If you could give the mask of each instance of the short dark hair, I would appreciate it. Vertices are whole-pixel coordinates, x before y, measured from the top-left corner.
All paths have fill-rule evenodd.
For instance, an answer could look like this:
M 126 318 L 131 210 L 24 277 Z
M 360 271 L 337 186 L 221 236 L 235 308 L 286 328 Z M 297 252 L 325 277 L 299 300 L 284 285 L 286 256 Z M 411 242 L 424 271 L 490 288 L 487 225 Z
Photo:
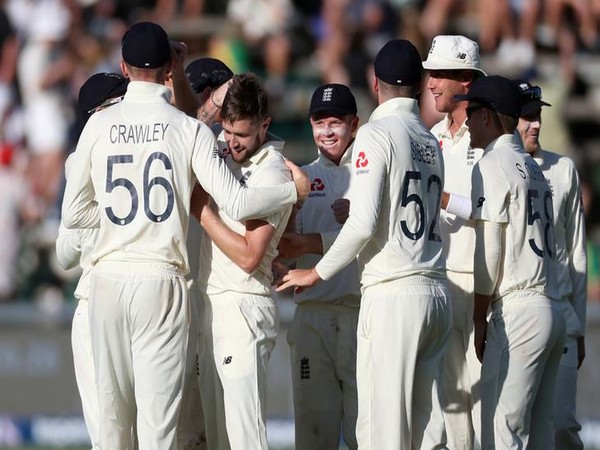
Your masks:
M 261 120 L 269 117 L 269 101 L 267 92 L 256 75 L 249 73 L 234 75 L 224 99 L 221 111 L 221 116 L 223 121 L 233 122 L 246 119 Z
M 384 95 L 388 95 L 396 97 L 416 98 L 420 92 L 421 88 L 420 84 L 401 86 L 390 84 L 380 79 L 379 80 L 379 86 L 380 90 Z
M 502 131 L 506 134 L 510 134 L 514 132 L 517 127 L 519 120 L 519 118 L 496 112 Z

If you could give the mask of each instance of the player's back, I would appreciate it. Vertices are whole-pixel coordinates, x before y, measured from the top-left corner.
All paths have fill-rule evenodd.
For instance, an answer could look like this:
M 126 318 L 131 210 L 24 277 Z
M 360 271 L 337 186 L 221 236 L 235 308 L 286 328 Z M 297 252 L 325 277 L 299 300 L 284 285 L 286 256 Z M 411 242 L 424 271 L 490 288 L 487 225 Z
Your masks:
M 100 210 L 101 224 L 94 259 L 137 262 L 150 261 L 172 264 L 187 272 L 187 255 L 185 243 L 187 232 L 191 191 L 195 179 L 191 167 L 191 154 L 197 143 L 198 136 L 204 133 L 209 152 L 215 142 L 209 130 L 176 109 L 159 96 L 142 97 L 147 91 L 165 89 L 149 83 L 130 83 L 128 93 L 120 104 L 94 115 L 86 128 L 86 141 L 92 140 L 91 171 L 96 197 Z
M 580 183 L 576 168 L 572 160 L 568 157 L 544 150 L 539 157 L 536 155 L 534 159 L 538 162 L 543 173 L 551 188 L 553 200 L 554 222 L 556 245 L 556 259 L 558 266 L 558 280 L 557 284 L 562 297 L 570 296 L 572 289 L 570 258 L 584 258 L 584 254 L 569 254 L 575 243 L 571 240 L 576 239 L 581 235 L 581 227 L 585 228 L 581 200 Z M 578 266 L 585 266 L 585 262 L 580 262 Z
M 380 148 L 387 148 L 382 155 L 372 155 L 373 162 L 382 157 L 387 168 L 383 182 L 379 216 L 374 235 L 360 254 L 360 259 L 365 265 L 363 276 L 363 285 L 419 274 L 436 277 L 444 277 L 445 266 L 439 229 L 439 216 L 441 196 L 444 186 L 443 161 L 438 143 L 435 138 L 423 125 L 413 110 L 401 110 L 365 124 L 358 132 L 355 145 L 356 175 L 352 182 L 353 198 L 360 195 L 362 174 L 368 175 L 369 165 L 359 166 L 369 159 L 370 150 L 366 145 L 361 159 L 362 144 L 360 136 L 365 133 L 377 136 L 376 140 L 385 144 Z M 398 104 L 407 103 L 405 99 L 395 99 Z
M 474 217 L 480 219 L 504 224 L 505 253 L 502 257 L 501 277 L 497 289 L 496 296 L 501 297 L 519 290 L 531 290 L 540 292 L 553 299 L 557 298 L 556 289 L 555 244 L 553 220 L 552 192 L 540 168 L 533 158 L 524 152 L 518 140 L 513 135 L 503 135 L 496 142 L 492 149 L 485 152 L 473 171 L 473 185 Z

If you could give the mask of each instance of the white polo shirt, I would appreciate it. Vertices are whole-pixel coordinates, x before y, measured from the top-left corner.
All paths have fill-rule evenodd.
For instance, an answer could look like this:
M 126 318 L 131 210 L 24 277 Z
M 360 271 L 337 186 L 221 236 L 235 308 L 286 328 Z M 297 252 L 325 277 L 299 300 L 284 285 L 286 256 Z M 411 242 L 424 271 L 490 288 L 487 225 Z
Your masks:
M 504 224 L 503 248 L 500 275 L 493 298 L 499 298 L 520 290 L 535 290 L 554 300 L 559 300 L 555 273 L 556 265 L 554 259 L 556 255 L 553 222 L 553 211 L 551 190 L 540 168 L 533 158 L 524 152 L 520 139 L 514 135 L 503 134 L 487 146 L 482 157 L 474 167 L 472 177 L 472 193 L 473 215 L 475 219 Z M 474 267 L 475 278 L 479 268 Z
M 321 154 L 311 163 L 302 167 L 311 181 L 311 192 L 296 217 L 296 227 L 298 232 L 303 234 L 314 233 L 320 233 L 323 245 L 323 253 L 327 252 L 337 236 L 342 226 L 335 219 L 331 205 L 338 198 L 348 198 L 350 181 L 352 170 L 352 144 L 345 152 L 338 165 Z M 342 269 L 330 279 L 294 295 L 294 300 L 298 303 L 304 303 L 308 302 L 319 303 L 342 304 L 347 306 L 358 307 L 360 303 L 360 285 L 358 263 L 355 259 Z M 322 255 L 306 254 L 297 259 L 297 268 L 311 268 L 317 264 Z
M 543 172 L 552 190 L 554 215 L 554 223 L 556 244 L 557 278 L 557 284 L 560 296 L 568 300 L 575 314 L 566 314 L 567 330 L 568 335 L 583 336 L 585 331 L 587 296 L 587 266 L 585 221 L 581 196 L 581 187 L 579 177 L 574 164 L 568 157 L 544 150 L 540 150 L 533 155 Z
M 202 186 L 228 214 L 237 219 L 267 214 L 282 205 L 290 205 L 296 201 L 296 191 L 293 182 L 274 185 L 258 191 L 242 188 L 218 154 L 215 137 L 206 125 L 184 114 L 169 103 L 171 91 L 163 85 L 132 80 L 122 102 L 91 116 L 82 133 L 73 157 L 73 168 L 67 179 L 62 208 L 62 218 L 66 228 L 88 228 L 100 226 L 97 243 L 92 254 L 92 265 L 99 260 L 166 263 L 177 267 L 184 273 L 188 272 L 186 240 L 188 226 L 191 194 L 196 178 Z
M 269 242 L 267 250 L 257 269 L 253 273 L 248 274 L 227 257 L 212 241 L 206 232 L 202 240 L 200 254 L 200 264 L 201 270 L 198 279 L 199 285 L 202 291 L 210 295 L 233 291 L 244 294 L 263 295 L 271 295 L 272 289 L 271 285 L 273 278 L 271 266 L 272 261 L 278 254 L 277 246 L 286 226 L 292 208 L 291 204 L 259 219 L 271 224 L 276 230 Z M 226 148 L 226 143 L 219 137 L 219 143 L 221 154 L 229 168 L 240 183 L 248 187 L 254 187 L 273 186 L 290 182 L 290 173 L 280 152 L 284 145 L 284 141 L 270 135 L 269 140 L 246 161 L 239 165 L 221 151 Z M 237 221 L 228 216 L 223 209 L 219 209 L 218 214 L 226 225 L 232 230 L 243 236 L 246 231 L 245 222 Z
M 471 195 L 471 176 L 474 165 L 482 157 L 483 149 L 470 147 L 470 134 L 467 126 L 463 123 L 453 137 L 450 131 L 450 121 L 447 115 L 443 120 L 436 124 L 431 131 L 440 143 L 444 160 L 445 176 L 444 191 L 453 194 L 457 194 L 469 199 Z M 465 219 L 442 209 L 440 216 L 440 232 L 444 246 L 444 254 L 446 258 L 447 269 L 454 272 L 473 273 L 473 258 L 475 247 L 475 221 L 471 219 Z

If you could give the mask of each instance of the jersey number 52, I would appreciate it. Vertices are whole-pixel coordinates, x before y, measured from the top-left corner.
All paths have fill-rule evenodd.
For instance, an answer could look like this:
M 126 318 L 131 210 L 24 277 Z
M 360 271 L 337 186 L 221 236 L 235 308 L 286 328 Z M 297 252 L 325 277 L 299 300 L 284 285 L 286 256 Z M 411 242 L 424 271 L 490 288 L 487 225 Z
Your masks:
M 418 193 L 414 193 L 408 194 L 411 180 L 419 184 L 422 178 L 421 172 L 415 171 L 407 171 L 405 175 L 402 190 L 401 206 L 406 207 L 412 202 L 418 210 L 416 215 L 419 219 L 419 223 L 416 230 L 410 230 L 405 220 L 401 220 L 401 229 L 405 236 L 412 240 L 418 240 L 423 236 L 425 229 L 425 220 L 426 210 L 422 200 Z M 435 212 L 430 223 L 428 231 L 427 239 L 431 241 L 440 242 L 441 238 L 434 230 L 438 220 L 439 206 L 441 199 L 441 188 L 442 184 L 440 178 L 435 174 L 431 174 L 427 181 L 427 195 L 431 192 L 432 185 L 437 184 L 437 200 Z

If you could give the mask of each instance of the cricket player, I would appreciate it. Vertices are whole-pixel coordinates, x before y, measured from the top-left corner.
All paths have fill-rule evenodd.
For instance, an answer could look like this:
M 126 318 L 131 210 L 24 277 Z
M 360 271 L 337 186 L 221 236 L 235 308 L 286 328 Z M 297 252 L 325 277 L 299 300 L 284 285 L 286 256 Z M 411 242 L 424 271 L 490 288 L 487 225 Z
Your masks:
M 146 449 L 173 449 L 177 447 L 177 427 L 188 346 L 189 324 L 189 294 L 185 276 L 189 270 L 185 246 L 192 190 L 196 178 L 221 206 L 236 218 L 251 217 L 294 202 L 304 194 L 304 180 L 297 170 L 299 195 L 293 182 L 254 190 L 242 187 L 218 157 L 214 136 L 207 126 L 179 111 L 169 103 L 170 91 L 164 85 L 171 63 L 171 50 L 168 37 L 159 25 L 149 22 L 141 22 L 132 26 L 123 37 L 121 71 L 131 80 L 122 102 L 93 115 L 85 126 L 73 157 L 73 169 L 68 177 L 63 200 L 62 218 L 67 228 L 99 228 L 97 241 L 91 256 L 92 263 L 89 318 L 99 403 L 101 448 L 132 449 L 131 426 L 136 421 L 139 447 Z M 258 202 L 257 198 L 265 199 L 268 208 Z
M 457 35 L 441 35 L 435 37 L 423 66 L 428 71 L 427 86 L 434 99 L 436 110 L 446 115 L 431 131 L 440 143 L 443 152 L 445 173 L 445 192 L 442 199 L 440 230 L 447 267 L 447 276 L 452 308 L 453 326 L 445 359 L 444 414 L 449 448 L 469 450 L 480 448 L 480 405 L 479 382 L 481 365 L 477 359 L 473 343 L 473 260 L 475 241 L 475 222 L 471 218 L 471 171 L 483 153 L 483 149 L 471 147 L 469 130 L 465 123 L 467 101 L 456 101 L 454 95 L 467 93 L 473 83 L 478 77 L 486 75 L 480 66 L 478 43 L 463 36 Z
M 565 322 L 557 301 L 556 259 L 551 189 L 537 163 L 524 152 L 519 138 L 514 134 L 521 110 L 519 89 L 513 81 L 499 76 L 490 76 L 477 79 L 467 94 L 457 95 L 457 100 L 468 101 L 467 122 L 471 137 L 471 146 L 484 148 L 484 153 L 473 169 L 472 180 L 473 217 L 477 220 L 474 274 L 474 336 L 476 353 L 482 364 L 481 381 L 482 449 L 505 449 L 509 448 L 548 449 L 554 448 L 552 420 L 552 401 L 556 376 L 565 338 Z M 488 323 L 488 307 L 492 311 Z
M 558 450 L 580 450 L 584 448 L 578 433 L 582 428 L 576 418 L 576 405 L 577 371 L 581 365 L 585 356 L 585 334 L 587 291 L 587 265 L 585 223 L 582 204 L 580 180 L 574 163 L 568 158 L 541 148 L 539 138 L 542 122 L 541 113 L 542 107 L 551 105 L 543 101 L 541 89 L 525 81 L 518 81 L 521 92 L 521 113 L 517 127 L 527 153 L 531 155 L 539 165 L 552 190 L 554 226 L 558 267 L 557 283 L 566 321 L 566 340 L 558 371 L 554 400 L 554 415 L 555 445 Z
M 89 302 L 91 259 L 90 256 L 98 234 L 98 229 L 66 229 L 61 222 L 56 243 L 56 255 L 59 262 L 64 269 L 70 269 L 80 265 L 82 272 L 74 293 L 77 303 L 72 323 L 71 336 L 74 367 L 77 385 L 82 404 L 84 419 L 93 450 L 99 449 L 99 417 L 97 393 L 88 314 Z M 96 112 L 121 101 L 127 89 L 128 80 L 121 75 L 110 73 L 98 73 L 91 76 L 81 87 L 78 94 L 78 105 L 79 115 L 84 123 Z M 68 157 L 65 166 L 65 173 L 70 172 L 72 158 Z
M 360 300 L 360 289 L 358 265 L 355 259 L 330 279 L 302 292 L 293 293 L 297 305 L 287 338 L 290 347 L 294 408 L 296 450 L 337 449 L 340 441 L 340 430 L 348 449 L 357 449 L 355 430 L 357 414 L 356 367 L 356 337 Z M 309 109 L 309 115 L 314 141 L 318 149 L 318 158 L 302 168 L 311 179 L 311 193 L 298 212 L 293 223 L 294 232 L 286 232 L 279 243 L 280 255 L 287 259 L 296 257 L 296 268 L 309 268 L 314 266 L 331 245 L 348 216 L 349 210 L 348 192 L 352 167 L 352 146 L 359 121 L 355 99 L 348 86 L 333 83 L 320 86 L 313 93 Z
M 267 450 L 266 419 L 267 364 L 274 347 L 279 323 L 278 308 L 272 296 L 272 278 L 271 263 L 277 255 L 277 245 L 291 213 L 291 205 L 280 208 L 265 216 L 245 221 L 234 220 L 223 208 L 213 209 L 212 204 L 193 203 L 192 210 L 205 230 L 201 246 L 199 285 L 204 305 L 199 354 L 201 393 L 206 423 L 208 447 L 212 449 Z M 223 130 L 218 139 L 220 156 L 241 183 L 249 187 L 268 186 L 289 181 L 289 172 L 280 152 L 285 142 L 268 132 L 270 121 L 268 95 L 256 76 L 248 74 L 234 76 L 225 97 L 221 112 Z
M 226 92 L 226 82 L 230 80 L 233 74 L 222 61 L 211 58 L 200 58 L 192 62 L 184 69 L 184 64 L 188 51 L 187 46 L 182 42 L 172 41 L 172 67 L 166 85 L 171 86 L 173 93 L 172 103 L 192 117 L 196 117 L 197 111 L 203 111 L 198 116 L 205 124 L 212 127 L 214 121 L 219 118 L 222 99 L 216 104 L 215 95 L 224 96 Z M 187 276 L 190 293 L 190 304 L 193 319 L 190 323 L 190 344 L 188 350 L 187 374 L 180 414 L 180 442 L 195 443 L 193 448 L 206 449 L 207 442 L 198 376 L 199 375 L 198 346 L 201 335 L 198 327 L 201 311 L 201 301 L 197 278 L 200 272 L 200 250 L 203 233 L 201 225 L 195 218 L 191 218 L 188 229 L 187 248 L 190 270 Z M 221 92 L 216 91 L 222 86 Z
M 228 88 L 228 81 L 233 77 L 233 72 L 220 60 L 207 57 L 197 59 L 184 66 L 188 55 L 188 48 L 185 43 L 178 41 L 171 41 L 173 64 L 172 70 L 167 79 L 167 85 L 171 85 L 173 92 L 173 102 L 180 110 L 210 126 L 214 123 L 220 121 L 220 111 L 224 97 Z
M 439 208 L 444 185 L 443 161 L 438 142 L 421 122 L 416 97 L 421 88 L 422 64 L 418 50 L 408 41 L 399 39 L 387 42 L 375 57 L 373 86 L 379 103 L 367 123 L 359 128 L 353 148 L 349 216 L 332 246 L 314 268 L 292 270 L 282 278 L 278 289 L 311 286 L 322 280 L 327 280 L 358 256 L 361 269 L 362 294 L 357 335 L 357 377 L 358 397 L 357 442 L 360 449 L 391 450 L 421 448 L 445 448 L 446 437 L 441 402 L 444 354 L 451 327 L 451 312 L 446 284 L 442 244 L 439 232 Z

